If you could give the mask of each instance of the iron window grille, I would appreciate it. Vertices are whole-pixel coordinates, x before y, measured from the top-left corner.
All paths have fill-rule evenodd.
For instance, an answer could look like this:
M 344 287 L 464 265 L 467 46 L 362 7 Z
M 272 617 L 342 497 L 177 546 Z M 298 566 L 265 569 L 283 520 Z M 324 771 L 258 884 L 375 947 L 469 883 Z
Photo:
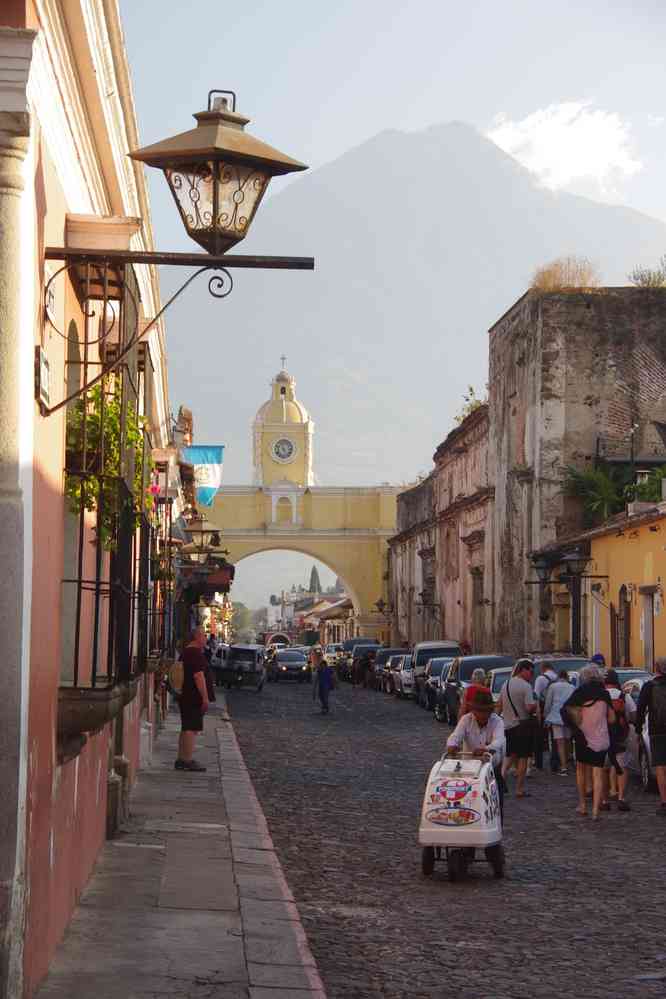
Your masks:
M 147 500 L 150 471 L 151 440 L 143 422 L 149 395 L 149 379 L 139 359 L 146 354 L 144 345 L 136 343 L 139 320 L 139 291 L 133 267 L 123 265 L 113 272 L 89 262 L 76 272 L 75 280 L 83 315 L 83 339 L 71 322 L 67 335 L 66 375 L 68 387 L 84 388 L 67 406 L 66 491 L 65 533 L 67 538 L 63 582 L 62 681 L 75 687 L 109 688 L 117 684 L 127 684 L 146 666 L 148 635 L 149 558 L 152 528 Z M 108 368 L 115 355 L 121 362 Z M 104 376 L 92 385 L 99 370 Z

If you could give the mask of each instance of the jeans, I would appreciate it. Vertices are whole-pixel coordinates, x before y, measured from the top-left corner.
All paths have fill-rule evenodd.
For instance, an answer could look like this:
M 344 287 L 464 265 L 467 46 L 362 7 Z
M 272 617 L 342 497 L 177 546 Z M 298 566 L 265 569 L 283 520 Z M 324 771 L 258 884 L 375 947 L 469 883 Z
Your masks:
M 329 694 L 330 692 L 328 688 L 324 688 L 320 686 L 319 688 L 318 695 L 322 708 L 322 713 L 329 713 Z

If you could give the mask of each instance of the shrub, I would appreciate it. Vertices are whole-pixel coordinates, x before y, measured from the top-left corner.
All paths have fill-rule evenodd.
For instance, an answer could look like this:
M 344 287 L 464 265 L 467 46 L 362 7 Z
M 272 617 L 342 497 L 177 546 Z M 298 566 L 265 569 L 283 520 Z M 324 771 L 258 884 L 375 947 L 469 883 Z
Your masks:
M 662 255 L 659 264 L 656 268 L 635 267 L 627 276 L 631 284 L 641 288 L 656 288 L 666 286 L 666 255 Z
M 538 268 L 534 273 L 530 287 L 534 290 L 545 292 L 555 292 L 599 287 L 601 282 L 597 267 L 585 257 L 565 256 L 556 259 Z
M 482 399 L 476 396 L 475 388 L 470 384 L 467 391 L 463 397 L 463 404 L 461 408 L 454 418 L 454 422 L 459 425 L 473 412 L 480 407 L 487 403 L 487 398 Z

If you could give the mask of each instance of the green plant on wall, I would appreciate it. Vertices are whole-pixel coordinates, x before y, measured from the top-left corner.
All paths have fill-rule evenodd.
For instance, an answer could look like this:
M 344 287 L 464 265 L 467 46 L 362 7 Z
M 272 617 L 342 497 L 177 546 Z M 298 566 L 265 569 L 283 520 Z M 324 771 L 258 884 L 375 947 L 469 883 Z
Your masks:
M 121 425 L 121 398 L 119 393 L 108 390 L 107 380 L 103 379 L 87 393 L 87 398 L 78 398 L 67 415 L 66 436 L 67 467 L 65 477 L 65 491 L 70 511 L 78 515 L 82 508 L 93 513 L 101 507 L 98 527 L 103 547 L 110 551 L 115 547 L 117 516 L 119 509 L 122 434 Z M 136 526 L 138 526 L 142 510 L 150 514 L 154 503 L 153 497 L 144 490 L 144 448 L 143 419 L 138 416 L 135 406 L 130 402 L 126 406 L 125 427 L 125 457 L 132 454 L 134 459 L 133 504 Z M 85 468 L 83 468 L 84 452 L 84 423 L 86 439 Z M 147 460 L 153 467 L 149 455 Z
M 646 479 L 642 482 L 636 484 L 627 488 L 627 495 L 630 500 L 659 503 L 662 499 L 662 480 L 666 478 L 666 464 L 650 471 Z
M 581 470 L 571 467 L 565 468 L 564 490 L 565 494 L 580 499 L 582 503 L 584 527 L 596 526 L 622 510 L 625 504 L 625 494 L 629 472 L 624 469 L 614 469 L 601 466 Z

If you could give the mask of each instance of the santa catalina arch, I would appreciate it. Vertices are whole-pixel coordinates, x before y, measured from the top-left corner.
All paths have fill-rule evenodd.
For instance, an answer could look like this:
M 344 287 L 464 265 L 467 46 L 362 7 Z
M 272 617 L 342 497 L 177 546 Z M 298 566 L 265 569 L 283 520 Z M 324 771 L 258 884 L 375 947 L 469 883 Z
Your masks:
M 314 557 L 330 567 L 345 583 L 354 606 L 357 629 L 360 634 L 378 636 L 386 631 L 386 619 L 376 611 L 375 603 L 386 594 L 387 540 L 396 530 L 396 488 L 389 486 L 369 487 L 315 486 L 312 469 L 314 425 L 305 407 L 296 399 L 294 378 L 282 369 L 272 381 L 271 398 L 260 407 L 253 425 L 254 485 L 223 485 L 208 518 L 223 531 L 230 561 L 237 563 L 251 555 L 270 550 L 290 550 Z

